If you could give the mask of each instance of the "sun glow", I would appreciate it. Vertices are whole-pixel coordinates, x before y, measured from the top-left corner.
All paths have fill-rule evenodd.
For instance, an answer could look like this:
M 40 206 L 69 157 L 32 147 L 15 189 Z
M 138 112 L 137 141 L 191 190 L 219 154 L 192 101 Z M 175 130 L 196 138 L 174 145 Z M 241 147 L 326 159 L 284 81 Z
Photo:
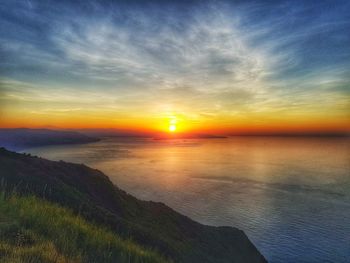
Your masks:
M 176 125 L 175 124 L 171 124 L 169 127 L 169 131 L 171 132 L 175 132 L 176 130 Z
M 175 132 L 177 128 L 176 123 L 177 125 L 177 121 L 176 117 L 172 117 L 169 122 L 169 124 L 168 128 L 169 132 Z

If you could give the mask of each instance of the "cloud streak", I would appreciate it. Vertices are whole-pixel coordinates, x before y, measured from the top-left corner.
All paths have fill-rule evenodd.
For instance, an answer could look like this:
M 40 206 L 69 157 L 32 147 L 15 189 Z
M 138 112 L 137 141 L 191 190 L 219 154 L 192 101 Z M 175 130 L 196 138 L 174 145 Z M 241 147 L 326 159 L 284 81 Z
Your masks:
M 2 101 L 27 100 L 55 103 L 45 97 L 32 95 L 43 93 L 53 100 L 59 100 L 60 96 L 55 96 L 55 88 L 59 87 L 64 95 L 73 101 L 65 105 L 57 103 L 57 113 L 77 109 L 90 110 L 88 103 L 81 107 L 82 101 L 93 94 L 96 108 L 103 110 L 119 109 L 132 115 L 139 111 L 157 118 L 156 112 L 162 110 L 169 114 L 182 114 L 198 120 L 204 117 L 208 119 L 226 118 L 263 112 L 270 113 L 294 115 L 316 113 L 347 117 L 349 93 L 349 75 L 350 37 L 344 34 L 350 27 L 350 20 L 344 9 L 349 9 L 349 4 L 339 1 L 338 5 L 332 5 L 327 12 L 315 12 L 327 7 L 327 3 L 317 5 L 285 2 L 273 5 L 254 2 L 235 4 L 228 2 L 193 3 L 187 6 L 166 3 L 155 5 L 97 3 L 85 6 L 81 3 L 76 5 L 60 4 L 55 7 L 32 1 L 28 5 L 6 2 L 4 7 L 12 11 L 1 19 L 7 27 L 1 37 L 1 54 L 4 59 L 0 64 L 3 80 L 7 81 L 1 88 Z M 31 86 L 30 92 L 18 92 L 17 83 Z M 20 32 L 20 36 L 12 34 L 13 30 Z

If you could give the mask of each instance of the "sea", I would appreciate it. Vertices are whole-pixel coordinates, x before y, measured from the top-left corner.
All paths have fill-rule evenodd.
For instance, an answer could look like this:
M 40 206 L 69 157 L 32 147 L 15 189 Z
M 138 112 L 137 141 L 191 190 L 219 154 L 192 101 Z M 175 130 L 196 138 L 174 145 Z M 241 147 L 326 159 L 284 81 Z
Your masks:
M 232 226 L 243 230 L 269 262 L 333 262 L 337 263 L 350 262 L 350 139 L 333 137 L 259 137 L 247 136 L 223 138 L 158 140 L 150 138 L 116 137 L 103 138 L 97 142 L 86 144 L 37 147 L 23 150 L 32 154 L 53 160 L 60 160 L 84 164 L 103 171 L 115 185 L 140 199 L 162 202 L 179 212 L 203 224 L 218 226 Z

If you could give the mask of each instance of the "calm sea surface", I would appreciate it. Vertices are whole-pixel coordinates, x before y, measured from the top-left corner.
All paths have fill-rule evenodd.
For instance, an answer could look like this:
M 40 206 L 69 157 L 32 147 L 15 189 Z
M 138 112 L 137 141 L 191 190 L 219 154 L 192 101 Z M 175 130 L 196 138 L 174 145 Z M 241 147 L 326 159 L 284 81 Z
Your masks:
M 49 159 L 83 163 L 101 170 L 106 173 L 116 185 L 141 199 L 148 200 L 161 201 L 180 212 L 202 223 L 212 225 L 228 225 L 237 227 L 243 230 L 270 262 L 350 262 L 350 139 L 330 138 L 280 138 L 258 137 L 235 137 L 224 139 L 172 140 L 155 141 L 151 139 L 129 138 L 107 138 L 95 143 L 81 145 L 51 146 L 24 150 Z

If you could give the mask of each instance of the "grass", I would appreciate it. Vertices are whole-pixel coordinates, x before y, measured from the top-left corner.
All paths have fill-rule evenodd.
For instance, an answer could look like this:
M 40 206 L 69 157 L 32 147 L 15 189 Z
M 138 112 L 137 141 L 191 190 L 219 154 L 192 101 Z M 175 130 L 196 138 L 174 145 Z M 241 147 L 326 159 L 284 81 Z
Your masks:
M 147 250 L 130 240 L 126 240 L 121 238 L 107 229 L 90 223 L 81 217 L 73 214 L 70 210 L 36 197 L 32 196 L 21 197 L 14 194 L 6 197 L 4 193 L 0 193 L 0 263 L 15 263 L 19 262 L 38 263 L 55 262 L 59 263 L 98 262 L 128 262 L 145 263 L 168 262 L 154 251 Z

